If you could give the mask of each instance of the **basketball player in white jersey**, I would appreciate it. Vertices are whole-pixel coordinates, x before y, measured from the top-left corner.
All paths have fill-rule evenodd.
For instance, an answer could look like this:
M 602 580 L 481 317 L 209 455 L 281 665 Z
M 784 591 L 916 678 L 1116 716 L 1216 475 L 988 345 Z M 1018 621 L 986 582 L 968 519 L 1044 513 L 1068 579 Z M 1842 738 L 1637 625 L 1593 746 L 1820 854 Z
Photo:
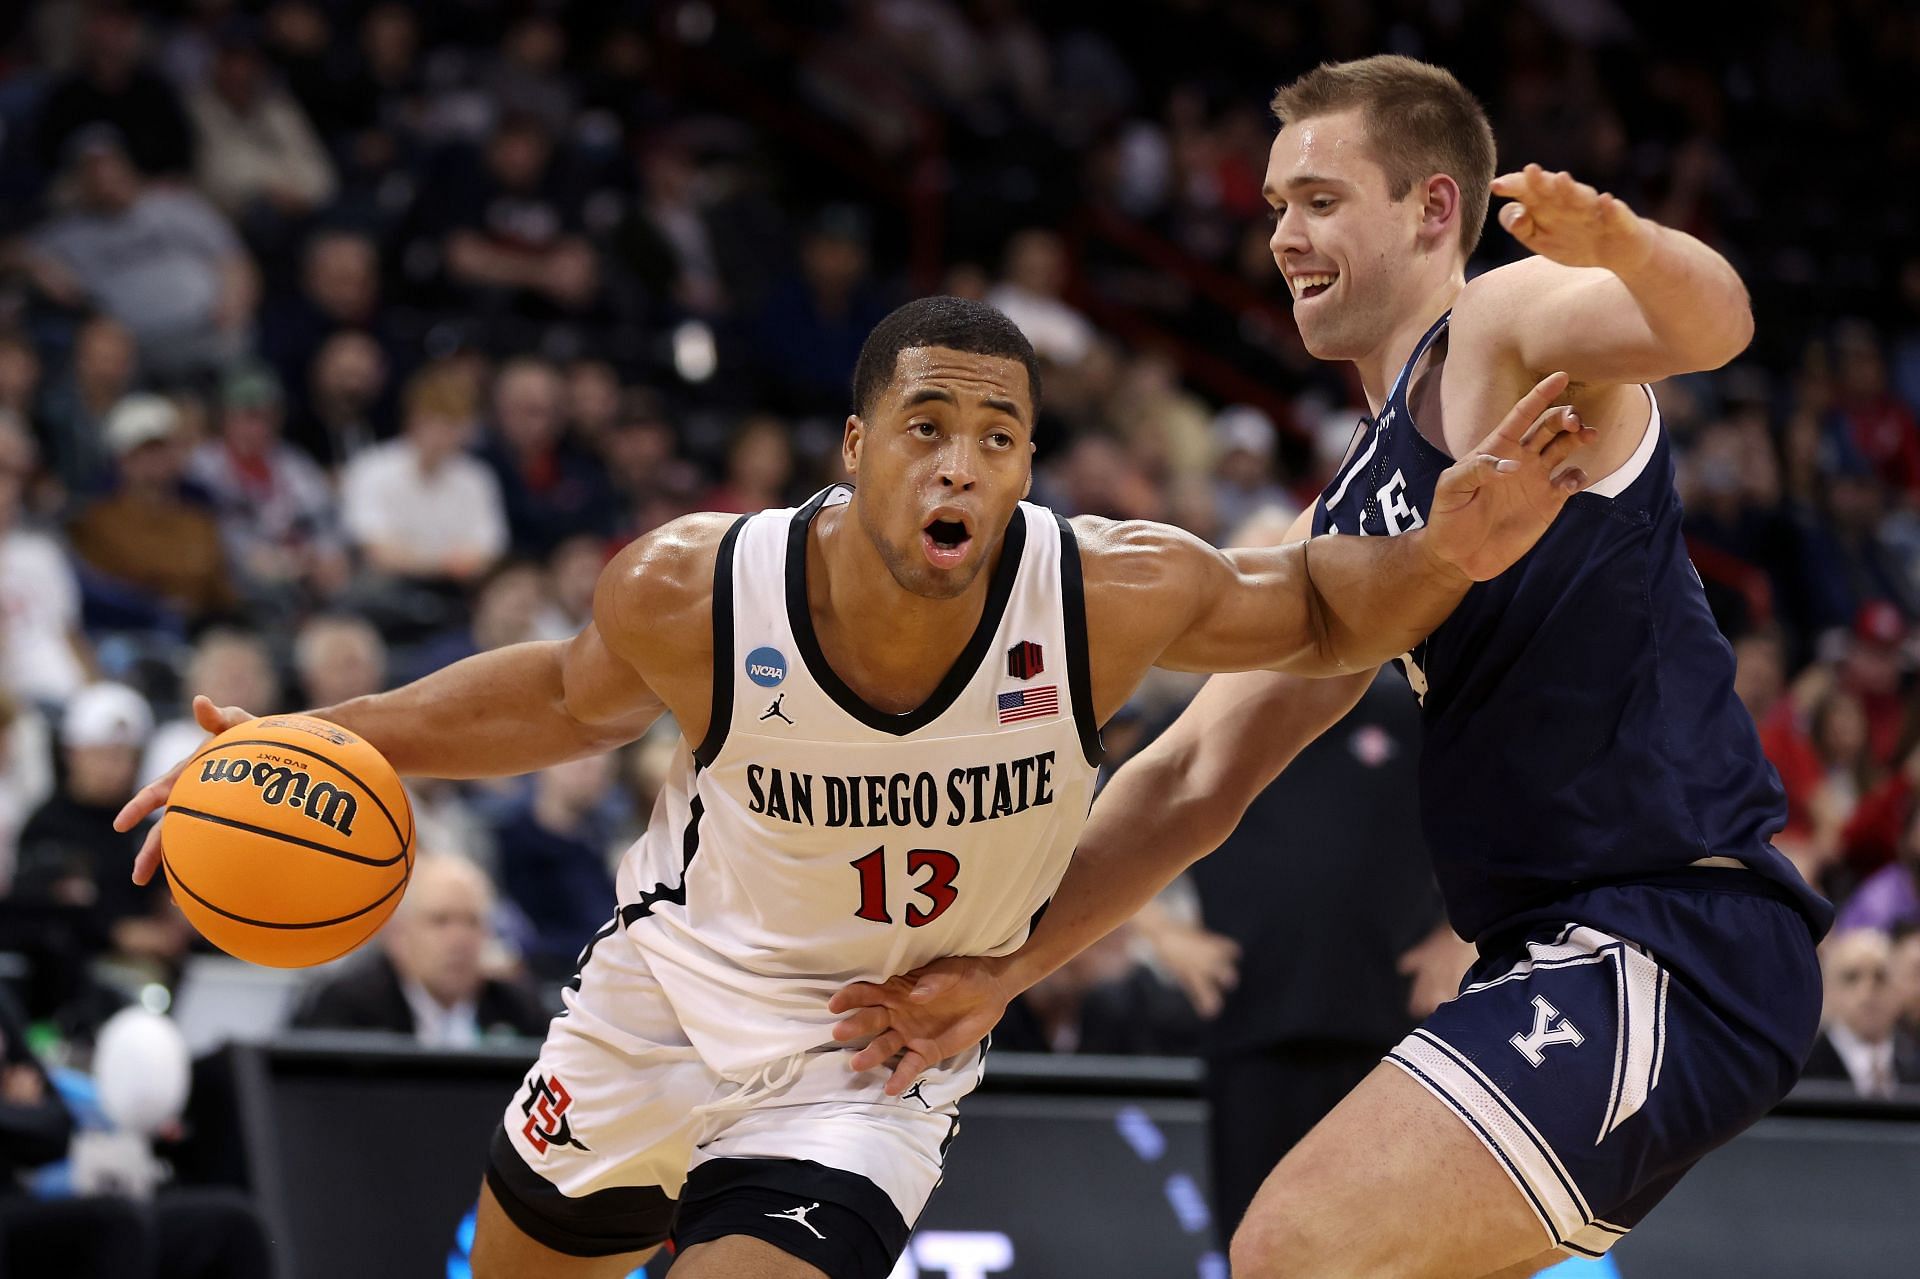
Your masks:
M 685 744 L 645 835 L 621 863 L 616 913 L 583 953 L 580 972 L 493 1144 L 472 1260 L 481 1279 L 623 1275 L 671 1235 L 686 1279 L 885 1279 L 939 1175 L 960 1102 L 980 1077 L 978 1051 L 927 1066 L 919 1090 L 889 1097 L 885 1071 L 848 1072 L 826 1005 L 835 989 L 954 953 L 1003 954 L 1019 946 L 1060 879 L 1088 811 L 1101 750 L 1097 730 L 1153 664 L 1200 672 L 1270 667 L 1319 676 L 1372 666 L 1406 649 L 1445 617 L 1473 581 L 1501 572 L 1537 540 L 1579 479 L 1554 473 L 1592 434 L 1552 403 L 1566 379 L 1545 379 L 1443 480 L 1428 529 L 1413 538 L 1334 538 L 1277 549 L 1222 553 L 1171 527 L 1062 520 L 1027 503 L 1038 380 L 1032 346 L 999 311 L 956 298 L 909 303 L 877 326 L 860 357 L 843 456 L 859 487 L 833 486 L 797 510 L 685 518 L 638 539 L 605 569 L 590 625 L 574 640 L 483 653 L 401 689 L 315 712 L 371 740 L 403 774 L 468 777 L 522 773 L 630 741 L 664 711 L 674 714 Z M 165 778 L 128 805 L 123 827 L 164 802 Z M 245 713 L 199 700 L 200 722 L 216 731 Z M 143 850 L 135 875 L 151 875 L 158 844 Z

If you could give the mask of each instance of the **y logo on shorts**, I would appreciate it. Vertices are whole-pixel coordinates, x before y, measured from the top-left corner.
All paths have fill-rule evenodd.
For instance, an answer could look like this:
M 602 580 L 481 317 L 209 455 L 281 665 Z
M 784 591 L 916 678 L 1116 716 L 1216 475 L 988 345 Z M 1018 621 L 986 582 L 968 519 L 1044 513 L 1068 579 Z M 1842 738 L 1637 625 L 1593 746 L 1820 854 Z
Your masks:
M 559 1079 L 537 1074 L 529 1085 L 528 1097 L 521 1107 L 527 1118 L 522 1130 L 524 1136 L 537 1154 L 545 1155 L 552 1144 L 571 1146 L 584 1152 L 591 1150 L 574 1137 L 566 1113 L 571 1107 L 571 1096 Z
M 818 1238 L 824 1240 L 824 1235 L 807 1221 L 807 1215 L 821 1205 L 817 1202 L 809 1205 L 797 1207 L 783 1212 L 768 1213 L 763 1216 L 770 1218 L 792 1220 L 803 1226 Z
M 1562 1044 L 1577 1046 L 1584 1042 L 1584 1035 L 1544 997 L 1534 996 L 1532 1000 L 1534 1015 L 1533 1027 L 1529 1033 L 1513 1035 L 1509 1041 L 1536 1069 L 1545 1062 L 1544 1050 L 1547 1046 Z M 1551 1025 L 1556 1018 L 1559 1022 L 1558 1026 Z

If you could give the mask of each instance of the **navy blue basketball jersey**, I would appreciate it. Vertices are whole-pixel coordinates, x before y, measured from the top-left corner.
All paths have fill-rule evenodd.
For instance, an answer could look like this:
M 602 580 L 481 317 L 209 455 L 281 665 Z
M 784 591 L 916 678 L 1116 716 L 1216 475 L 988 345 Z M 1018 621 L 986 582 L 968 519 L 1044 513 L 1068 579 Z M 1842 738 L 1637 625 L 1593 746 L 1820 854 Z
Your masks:
M 1424 827 L 1453 926 L 1465 937 L 1478 938 L 1523 912 L 1598 884 L 1659 877 L 1708 858 L 1732 858 L 1789 892 L 1819 935 L 1832 912 L 1769 841 L 1786 819 L 1784 791 L 1733 688 L 1734 662 L 1685 547 L 1671 451 L 1648 389 L 1652 417 L 1641 447 L 1621 470 L 1573 498 L 1533 551 L 1500 577 L 1474 586 L 1456 611 L 1401 663 L 1422 705 L 1421 809 Z M 1453 462 L 1418 432 L 1407 399 L 1410 372 L 1447 327 L 1449 312 L 1419 342 L 1380 413 L 1315 505 L 1313 532 L 1394 536 L 1424 526 L 1438 475 Z

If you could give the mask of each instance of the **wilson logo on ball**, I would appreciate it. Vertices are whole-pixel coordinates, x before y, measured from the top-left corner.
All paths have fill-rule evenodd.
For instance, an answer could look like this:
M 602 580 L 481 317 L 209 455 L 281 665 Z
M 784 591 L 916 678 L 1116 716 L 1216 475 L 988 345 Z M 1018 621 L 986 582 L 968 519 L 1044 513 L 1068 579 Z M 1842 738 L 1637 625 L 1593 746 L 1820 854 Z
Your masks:
M 353 835 L 352 824 L 357 814 L 357 798 L 329 782 L 314 783 L 308 775 L 297 770 L 260 761 L 214 759 L 203 762 L 200 780 L 204 782 L 250 783 L 260 788 L 262 800 L 272 806 L 288 805 L 345 836 Z

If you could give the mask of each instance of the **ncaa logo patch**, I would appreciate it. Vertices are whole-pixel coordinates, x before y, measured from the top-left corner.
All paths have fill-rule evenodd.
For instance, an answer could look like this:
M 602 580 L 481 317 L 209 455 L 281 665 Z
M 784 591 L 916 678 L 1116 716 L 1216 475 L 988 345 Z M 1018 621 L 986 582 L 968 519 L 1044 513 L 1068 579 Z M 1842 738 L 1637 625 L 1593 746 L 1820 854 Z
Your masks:
M 784 681 L 788 669 L 786 659 L 782 653 L 771 647 L 762 646 L 749 653 L 746 659 L 745 668 L 750 679 L 757 685 L 768 688 L 776 687 Z

